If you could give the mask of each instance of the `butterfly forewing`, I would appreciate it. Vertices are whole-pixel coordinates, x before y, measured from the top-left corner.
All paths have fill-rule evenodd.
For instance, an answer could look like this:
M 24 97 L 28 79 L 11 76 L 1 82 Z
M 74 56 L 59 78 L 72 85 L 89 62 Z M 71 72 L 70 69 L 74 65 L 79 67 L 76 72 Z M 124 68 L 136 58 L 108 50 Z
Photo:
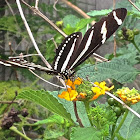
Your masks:
M 56 54 L 54 62 L 52 68 L 53 66 L 53 69 L 61 73 L 62 72 L 69 68 L 72 65 L 74 57 L 77 57 L 77 53 L 76 55 L 80 42 L 81 42 L 82 35 L 81 32 L 77 32 L 72 34 L 66 38 L 65 39 L 62 43 L 58 48 L 56 51 Z
M 82 40 L 77 52 L 77 57 L 74 62 L 71 66 L 70 68 L 73 69 L 79 65 L 84 61 L 97 49 L 114 33 L 122 23 L 125 18 L 126 14 L 127 14 L 127 10 L 123 8 L 121 8 L 119 9 L 113 10 L 108 16 L 103 18 L 98 22 L 93 25 L 85 34 L 83 40 Z

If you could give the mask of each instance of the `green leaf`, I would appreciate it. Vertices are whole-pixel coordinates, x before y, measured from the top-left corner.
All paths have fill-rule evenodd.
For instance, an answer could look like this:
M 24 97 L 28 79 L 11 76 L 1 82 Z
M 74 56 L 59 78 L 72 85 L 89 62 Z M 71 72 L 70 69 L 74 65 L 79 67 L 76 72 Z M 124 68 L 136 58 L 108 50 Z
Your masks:
M 61 116 L 57 115 L 52 115 L 54 116 L 50 116 L 49 118 L 42 120 L 38 121 L 32 125 L 37 125 L 50 124 L 54 123 L 57 124 L 64 124 L 64 120 Z
M 129 12 L 128 10 L 128 15 L 131 15 L 136 18 L 140 19 L 140 13 L 133 5 L 132 8 Z M 138 7 L 140 7 L 140 1 L 138 0 L 135 2 L 135 5 Z
M 74 111 L 73 104 L 71 101 L 67 101 L 63 99 L 58 98 L 58 92 L 56 91 L 49 93 L 54 96 L 58 101 L 59 102 L 62 104 L 67 111 L 68 112 L 71 114 L 71 117 L 74 122 L 77 123 L 77 122 Z M 77 106 L 78 114 L 84 126 L 87 127 L 91 126 L 90 122 L 89 121 L 85 108 L 84 103 L 79 101 L 75 103 L 78 105 Z
M 111 12 L 113 10 L 109 9 L 105 9 L 103 10 L 99 10 L 101 11 L 95 10 L 91 11 L 87 13 L 89 16 L 104 16 Z
M 133 140 L 139 140 L 138 138 L 138 134 L 140 134 L 140 119 L 131 112 L 129 112 L 125 121 L 119 132 L 123 138 L 124 137 L 126 139 L 130 139 L 132 140 L 133 137 Z M 136 112 L 140 114 L 140 103 L 138 103 L 136 104 L 131 106 L 132 109 L 136 111 Z M 122 118 L 119 118 L 117 125 L 118 123 L 119 125 L 119 121 L 120 122 Z M 138 139 L 135 139 L 136 138 Z
M 53 62 L 55 54 L 55 52 L 51 50 L 54 50 L 55 48 L 55 46 L 53 40 L 48 40 L 46 44 L 46 48 L 47 52 L 46 50 L 47 53 L 45 57 L 47 61 L 52 62 Z
M 127 140 L 125 139 L 122 137 L 121 137 L 119 133 L 116 133 L 115 136 L 116 136 L 118 140 Z
M 137 51 L 133 45 L 134 44 L 128 44 L 128 46 L 127 44 L 128 48 L 119 48 L 119 51 L 118 49 L 117 54 L 119 54 L 118 59 L 125 59 L 129 60 L 130 64 L 132 64 L 133 65 L 138 63 L 139 61 L 138 62 L 137 58 L 140 58 L 140 57 L 137 53 Z
M 140 140 L 140 127 L 139 130 L 135 130 L 135 131 L 131 137 L 127 139 L 130 140 Z
M 42 106 L 55 113 L 65 118 L 66 119 L 67 119 L 71 122 L 73 122 L 70 115 L 66 110 L 61 103 L 57 102 L 59 101 L 51 95 L 50 96 L 49 92 L 42 90 L 26 90 L 28 91 L 24 91 L 20 93 L 17 97 L 19 99 L 26 99 L 36 103 Z
M 75 32 L 76 28 L 72 27 L 68 24 L 63 30 L 67 35 L 69 35 Z
M 68 27 L 66 26 L 68 25 L 73 28 L 75 28 L 77 23 L 81 20 L 77 17 L 73 15 L 68 15 L 64 17 L 63 20 L 64 27 Z
M 117 55 L 116 53 L 117 58 L 118 59 L 127 59 L 131 65 L 134 65 L 139 63 L 140 55 L 139 56 L 138 52 L 133 45 L 134 44 L 128 44 L 127 47 L 128 45 L 127 49 L 126 47 L 119 48 L 117 51 Z M 110 60 L 110 59 L 113 60 L 115 58 L 116 59 L 116 58 L 115 56 L 114 58 L 114 54 L 108 54 L 104 57 L 106 58 Z
M 134 17 L 140 19 L 140 12 L 138 11 L 133 11 L 135 10 L 131 11 L 128 11 L 128 15 L 132 15 Z
M 78 31 L 82 29 L 88 24 L 92 22 L 92 21 L 96 19 L 93 18 L 89 18 L 91 19 L 81 19 L 76 25 L 76 29 L 77 27 Z
M 42 140 L 46 140 L 49 139 L 47 140 L 53 139 L 57 139 L 59 137 L 64 135 L 65 133 L 65 132 L 58 130 L 52 129 L 54 130 L 46 129 L 46 131 L 44 133 L 44 139 Z
M 101 136 L 101 132 L 96 130 L 94 127 L 82 128 L 74 128 L 76 127 L 72 128 L 71 137 L 70 136 L 71 140 L 101 140 L 102 139 Z
M 136 75 L 138 75 L 140 72 L 136 68 L 132 67 L 132 65 L 125 59 L 116 59 L 118 58 L 114 59 L 110 62 L 106 62 L 100 63 L 96 65 L 89 66 L 89 65 L 82 68 L 78 71 L 77 72 L 77 76 L 78 76 L 85 79 L 88 77 L 89 80 L 93 82 L 97 81 L 101 81 L 105 80 L 109 78 L 115 79 L 117 81 L 121 83 L 127 83 L 131 82 L 135 79 Z

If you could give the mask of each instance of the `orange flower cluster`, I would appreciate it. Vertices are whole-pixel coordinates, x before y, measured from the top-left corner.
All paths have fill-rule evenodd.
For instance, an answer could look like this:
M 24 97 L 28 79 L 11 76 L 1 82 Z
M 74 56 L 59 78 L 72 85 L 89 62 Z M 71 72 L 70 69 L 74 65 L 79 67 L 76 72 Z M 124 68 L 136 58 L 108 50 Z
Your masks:
M 140 101 L 140 92 L 139 94 L 138 90 L 134 89 L 134 88 L 130 90 L 128 87 L 123 87 L 122 89 L 118 89 L 116 92 L 123 101 L 127 104 L 134 104 Z
M 109 91 L 115 87 L 113 86 L 110 88 L 107 87 L 105 82 L 101 82 L 101 83 L 96 82 L 93 84 L 95 84 L 99 87 L 92 87 L 92 84 L 88 82 L 87 83 L 86 85 L 86 80 L 84 84 L 83 81 L 83 80 L 78 77 L 73 83 L 69 78 L 66 82 L 66 85 L 68 85 L 67 91 L 63 91 L 62 93 L 58 95 L 58 97 L 69 101 L 75 101 L 90 100 L 90 101 L 93 100 L 97 99 L 100 95 L 104 95 L 105 93 L 105 91 Z M 78 85 L 79 87 L 77 88 L 76 86 Z
M 82 83 L 82 79 L 81 79 L 78 77 L 73 83 L 69 78 L 66 82 L 66 85 L 70 86 L 67 88 L 67 91 L 63 91 L 62 93 L 57 96 L 60 98 L 62 98 L 69 101 L 74 101 L 78 98 L 75 98 L 78 96 L 78 92 L 74 89 L 76 89 L 76 85 L 80 85 Z

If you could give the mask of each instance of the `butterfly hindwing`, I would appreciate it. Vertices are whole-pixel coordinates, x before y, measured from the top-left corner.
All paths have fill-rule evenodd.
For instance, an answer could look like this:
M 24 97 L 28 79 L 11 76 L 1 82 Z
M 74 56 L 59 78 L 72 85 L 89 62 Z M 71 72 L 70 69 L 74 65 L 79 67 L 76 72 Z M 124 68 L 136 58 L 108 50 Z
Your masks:
M 61 73 L 62 72 L 69 68 L 69 65 L 70 67 L 73 61 L 73 58 L 77 56 L 77 54 L 76 54 L 80 43 L 81 41 L 82 36 L 81 32 L 77 32 L 75 33 L 74 33 L 65 38 L 65 40 L 61 43 L 56 51 L 56 55 L 54 61 L 53 66 L 52 66 L 54 70 L 55 70 Z

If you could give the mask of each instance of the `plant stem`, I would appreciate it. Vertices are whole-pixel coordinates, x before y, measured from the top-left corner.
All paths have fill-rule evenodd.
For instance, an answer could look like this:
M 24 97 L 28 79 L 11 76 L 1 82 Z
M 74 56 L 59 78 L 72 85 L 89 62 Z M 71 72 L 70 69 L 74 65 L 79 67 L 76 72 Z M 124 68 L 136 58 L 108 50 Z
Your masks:
M 31 140 L 31 139 L 23 134 L 19 131 L 17 129 L 15 126 L 11 126 L 13 127 L 9 127 L 11 128 L 9 129 L 13 131 L 22 137 L 26 140 Z
M 129 110 L 126 110 L 124 115 L 118 127 L 115 131 L 111 139 L 112 140 L 114 140 L 115 134 L 118 133 L 124 122 L 128 114 Z
M 89 103 L 90 102 L 86 101 L 84 103 L 87 114 L 89 120 L 91 125 L 93 126 L 91 114 L 90 116 L 90 110 Z
M 77 109 L 76 102 L 74 100 L 73 102 L 75 115 L 78 123 L 79 123 L 80 127 L 84 127 L 82 123 L 80 118 L 79 117 Z
M 138 51 L 140 54 L 140 49 L 139 48 L 135 42 L 134 40 L 131 41 L 135 47 Z
M 112 136 L 113 136 L 115 129 L 118 118 L 118 116 L 115 123 L 112 127 L 111 137 Z

